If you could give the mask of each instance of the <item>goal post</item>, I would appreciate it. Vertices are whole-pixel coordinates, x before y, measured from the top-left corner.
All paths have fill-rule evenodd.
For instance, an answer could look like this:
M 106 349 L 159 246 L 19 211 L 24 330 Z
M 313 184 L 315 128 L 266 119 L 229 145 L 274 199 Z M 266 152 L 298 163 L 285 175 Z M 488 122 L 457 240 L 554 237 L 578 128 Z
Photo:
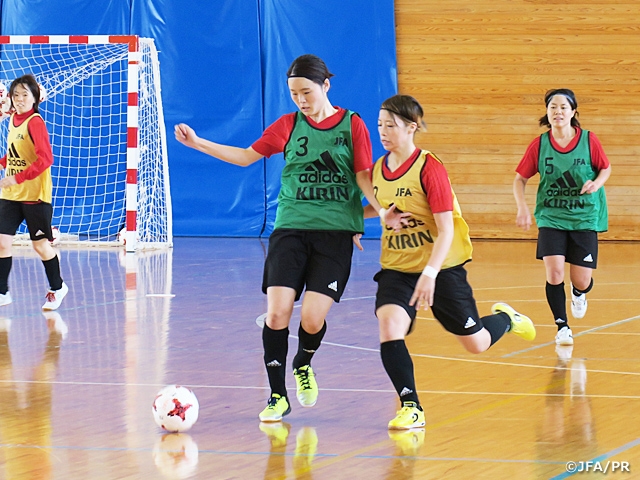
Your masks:
M 28 73 L 33 73 L 47 95 L 39 107 L 50 135 L 55 164 L 51 168 L 53 180 L 53 226 L 59 230 L 59 244 L 96 245 L 126 245 L 126 251 L 172 246 L 172 219 L 165 124 L 162 106 L 158 54 L 153 40 L 130 35 L 46 36 L 0 36 L 0 81 L 8 87 L 15 78 Z M 7 119 L 0 122 L 0 156 L 7 151 Z M 24 222 L 15 240 L 29 239 Z

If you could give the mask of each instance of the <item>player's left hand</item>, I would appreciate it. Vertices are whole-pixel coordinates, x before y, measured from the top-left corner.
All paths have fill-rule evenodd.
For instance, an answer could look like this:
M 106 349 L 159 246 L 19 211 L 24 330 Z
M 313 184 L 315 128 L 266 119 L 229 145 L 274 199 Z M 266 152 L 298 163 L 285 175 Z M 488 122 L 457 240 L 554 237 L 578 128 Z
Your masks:
M 586 193 L 590 194 L 595 193 L 598 189 L 599 188 L 596 184 L 596 183 L 591 180 L 587 180 L 584 184 L 582 188 L 580 193 L 581 195 Z
M 412 296 L 408 305 L 415 307 L 417 311 L 421 309 L 427 310 L 433 303 L 435 288 L 435 284 L 436 280 L 425 275 L 421 275 L 417 283 Z
M 362 236 L 362 234 L 354 234 L 352 238 L 353 242 L 357 248 L 361 251 L 363 251 L 364 250 L 362 245 L 361 244 L 360 240 Z
M 15 180 L 15 176 L 8 176 L 0 180 L 0 189 L 10 187 L 17 184 L 17 181 Z
M 402 212 L 396 208 L 395 204 L 391 204 L 385 213 L 384 220 L 386 226 L 394 230 L 396 233 L 401 231 L 404 226 L 408 225 L 408 219 L 412 214 L 409 212 Z

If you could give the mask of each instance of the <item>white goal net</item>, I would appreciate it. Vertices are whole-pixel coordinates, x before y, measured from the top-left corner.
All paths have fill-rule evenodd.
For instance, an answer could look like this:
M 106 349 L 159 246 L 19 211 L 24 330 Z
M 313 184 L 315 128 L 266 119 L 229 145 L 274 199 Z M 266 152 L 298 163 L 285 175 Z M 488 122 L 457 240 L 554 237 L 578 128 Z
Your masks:
M 115 245 L 126 243 L 127 250 L 172 246 L 172 224 L 165 126 L 161 99 L 158 55 L 153 40 L 129 36 L 0 36 L 0 81 L 8 87 L 15 78 L 28 73 L 34 74 L 47 95 L 39 107 L 51 137 L 54 160 L 51 170 L 53 179 L 53 226 L 58 229 L 60 244 Z M 5 118 L 0 124 L 0 155 L 5 154 L 8 122 Z M 29 240 L 23 223 L 15 240 Z

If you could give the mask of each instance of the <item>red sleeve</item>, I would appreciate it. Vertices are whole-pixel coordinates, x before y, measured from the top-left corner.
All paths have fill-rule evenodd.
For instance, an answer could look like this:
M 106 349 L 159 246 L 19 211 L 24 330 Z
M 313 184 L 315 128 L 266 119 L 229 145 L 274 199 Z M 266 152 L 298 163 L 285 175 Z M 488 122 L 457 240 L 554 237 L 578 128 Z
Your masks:
M 353 115 L 351 119 L 352 134 L 354 157 L 354 172 L 357 173 L 361 171 L 372 169 L 372 147 L 369 132 L 362 118 L 357 115 Z
M 0 165 L 4 168 L 6 168 L 6 159 L 7 155 L 5 154 L 0 160 Z
M 426 193 L 428 203 L 433 213 L 441 213 L 449 211 L 453 211 L 453 196 L 451 184 L 446 170 L 441 161 L 431 154 L 428 154 L 426 162 L 421 174 L 422 185 Z
M 268 127 L 263 133 L 260 139 L 256 140 L 251 146 L 254 150 L 265 157 L 269 157 L 275 154 L 283 152 L 286 144 L 289 140 L 294 124 L 296 113 L 291 113 L 282 116 Z
M 516 169 L 516 172 L 520 174 L 524 178 L 532 178 L 538 171 L 538 167 L 540 144 L 540 138 L 539 136 L 531 142 L 526 151 L 524 156 L 521 160 Z
M 15 175 L 16 182 L 19 184 L 27 180 L 31 180 L 37 177 L 53 164 L 53 156 L 48 132 L 45 123 L 41 117 L 36 116 L 31 119 L 28 124 L 28 130 L 34 144 L 37 160 L 23 171 Z
M 591 154 L 591 159 L 594 170 L 599 171 L 606 169 L 611 165 L 607 157 L 599 140 L 593 132 L 590 132 L 589 137 L 590 148 Z

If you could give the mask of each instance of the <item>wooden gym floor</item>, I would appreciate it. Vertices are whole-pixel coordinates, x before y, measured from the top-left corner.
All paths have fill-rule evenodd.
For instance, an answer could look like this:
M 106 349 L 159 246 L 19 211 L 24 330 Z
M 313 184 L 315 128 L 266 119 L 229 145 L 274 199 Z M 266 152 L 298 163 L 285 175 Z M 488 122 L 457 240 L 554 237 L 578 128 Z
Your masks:
M 321 392 L 317 406 L 304 410 L 296 403 L 293 377 L 287 375 L 293 410 L 281 425 L 261 426 L 257 416 L 269 394 L 263 363 L 259 325 L 267 303 L 259 288 L 266 242 L 255 239 L 211 239 L 177 238 L 171 251 L 125 256 L 117 249 L 61 249 L 62 273 L 71 290 L 57 314 L 45 316 L 40 310 L 46 288 L 43 266 L 29 248 L 16 248 L 10 283 L 14 304 L 0 308 L 0 479 L 153 479 L 172 478 L 223 479 L 493 479 L 640 478 L 640 271 L 640 249 L 637 243 L 601 243 L 600 260 L 586 318 L 570 321 L 575 337 L 574 349 L 555 350 L 555 327 L 544 296 L 544 269 L 531 242 L 475 242 L 474 261 L 467 266 L 480 312 L 486 315 L 495 301 L 505 301 L 533 319 L 539 334 L 533 343 L 508 335 L 483 355 L 470 355 L 427 313 L 419 317 L 416 331 L 407 339 L 428 424 L 424 430 L 390 435 L 386 426 L 398 407 L 396 395 L 381 365 L 376 321 L 373 311 L 379 242 L 366 240 L 364 252 L 355 252 L 352 276 L 343 299 L 330 313 L 326 338 L 313 362 Z M 174 383 L 192 387 L 200 402 L 200 418 L 188 434 L 165 435 L 154 425 L 150 407 L 160 386 Z M 291 325 L 290 361 L 297 346 L 297 315 Z M 567 462 L 590 462 L 577 466 L 591 473 L 568 473 Z

